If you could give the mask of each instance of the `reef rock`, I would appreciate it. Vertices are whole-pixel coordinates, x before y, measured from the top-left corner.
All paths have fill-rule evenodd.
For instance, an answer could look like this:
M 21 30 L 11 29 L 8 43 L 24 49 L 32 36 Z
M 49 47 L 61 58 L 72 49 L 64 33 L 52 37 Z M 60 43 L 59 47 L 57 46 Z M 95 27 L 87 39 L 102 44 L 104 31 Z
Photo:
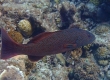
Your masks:
M 22 70 L 21 72 L 20 69 L 14 66 L 7 66 L 6 70 L 3 71 L 0 75 L 0 80 L 25 80 L 24 77 Z

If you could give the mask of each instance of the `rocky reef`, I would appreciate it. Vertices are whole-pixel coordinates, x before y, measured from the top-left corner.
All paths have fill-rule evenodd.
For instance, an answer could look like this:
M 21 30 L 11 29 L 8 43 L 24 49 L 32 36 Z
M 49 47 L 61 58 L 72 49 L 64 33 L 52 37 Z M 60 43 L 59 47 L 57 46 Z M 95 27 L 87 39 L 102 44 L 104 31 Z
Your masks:
M 74 50 L 53 55 L 44 56 L 42 59 L 36 62 L 32 62 L 28 59 L 26 55 L 22 55 L 16 56 L 6 60 L 1 60 L 0 58 L 0 80 L 109 80 L 110 78 L 110 0 L 0 0 L 0 28 L 3 27 L 14 41 L 20 44 L 26 44 L 31 39 L 37 35 L 43 32 L 52 32 L 69 28 L 78 28 L 82 29 L 87 30 L 95 35 L 96 38 L 94 42 L 88 45 L 86 45 Z M 1 46 L 1 42 L 0 40 L 0 44 Z M 16 73 L 16 76 L 12 76 L 15 75 Z

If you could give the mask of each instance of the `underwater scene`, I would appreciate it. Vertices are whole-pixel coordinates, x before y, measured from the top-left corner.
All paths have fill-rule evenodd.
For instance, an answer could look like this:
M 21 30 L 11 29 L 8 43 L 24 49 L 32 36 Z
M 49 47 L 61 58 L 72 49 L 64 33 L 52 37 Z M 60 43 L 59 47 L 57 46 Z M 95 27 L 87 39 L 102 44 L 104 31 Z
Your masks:
M 0 80 L 110 80 L 110 0 L 0 0 Z

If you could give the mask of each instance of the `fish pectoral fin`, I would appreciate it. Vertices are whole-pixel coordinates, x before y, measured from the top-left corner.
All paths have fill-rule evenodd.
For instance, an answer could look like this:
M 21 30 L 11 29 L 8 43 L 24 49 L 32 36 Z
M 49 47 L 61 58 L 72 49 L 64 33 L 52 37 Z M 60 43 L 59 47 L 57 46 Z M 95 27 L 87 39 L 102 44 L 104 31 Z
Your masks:
M 64 48 L 76 48 L 77 44 L 66 44 L 65 43 Z
M 28 59 L 31 61 L 37 61 L 43 58 L 45 56 L 34 56 L 28 55 Z

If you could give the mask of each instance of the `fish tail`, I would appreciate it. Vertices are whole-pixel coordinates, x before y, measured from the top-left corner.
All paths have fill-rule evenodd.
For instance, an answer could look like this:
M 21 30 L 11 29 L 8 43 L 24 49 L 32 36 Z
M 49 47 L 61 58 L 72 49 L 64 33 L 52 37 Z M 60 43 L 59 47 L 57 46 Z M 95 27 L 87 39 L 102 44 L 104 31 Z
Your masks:
M 7 59 L 12 57 L 18 55 L 18 50 L 20 46 L 20 45 L 15 42 L 13 42 L 15 41 L 11 39 L 11 38 L 3 28 L 1 28 L 1 35 L 2 43 L 1 50 L 1 54 L 0 58 L 3 59 Z

